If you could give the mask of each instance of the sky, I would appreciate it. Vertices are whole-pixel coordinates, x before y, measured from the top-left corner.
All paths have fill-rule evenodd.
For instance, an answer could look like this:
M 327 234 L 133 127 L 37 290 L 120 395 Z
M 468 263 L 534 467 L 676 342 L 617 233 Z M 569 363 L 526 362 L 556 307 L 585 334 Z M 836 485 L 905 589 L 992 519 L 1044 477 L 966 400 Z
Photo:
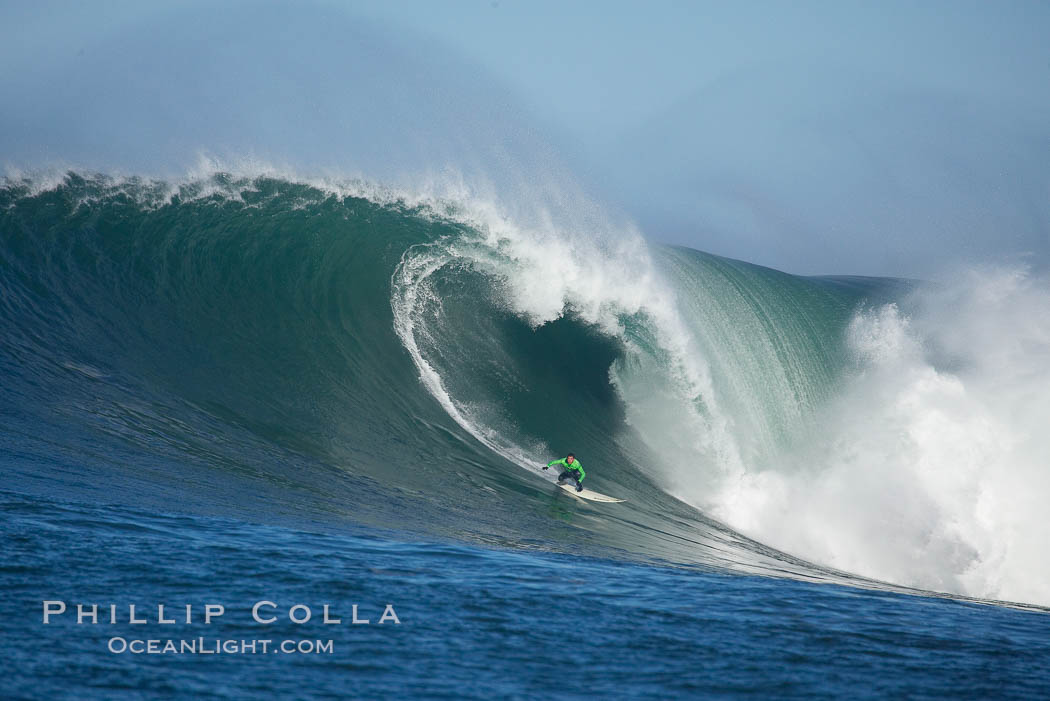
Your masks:
M 561 137 L 560 146 L 632 213 L 651 237 L 803 273 L 933 275 L 960 262 L 1046 265 L 1050 240 L 1050 4 L 1034 2 L 635 2 L 502 2 L 355 4 L 361 13 L 432 36 L 482 64 L 522 96 L 544 125 Z
M 1050 245 L 1050 4 L 1035 2 L 563 2 L 500 0 L 281 3 L 2 2 L 0 7 L 0 144 L 0 165 L 11 167 L 63 164 L 142 170 L 185 161 L 202 150 L 390 179 L 409 171 L 451 168 L 482 179 L 508 201 L 532 202 L 580 188 L 633 220 L 653 240 L 682 244 L 795 272 L 927 276 L 958 263 L 1004 263 L 1046 267 Z
M 1028 95 L 1035 89 L 1044 105 L 1050 98 L 1044 80 L 1049 74 L 1046 33 L 1050 26 L 1050 6 L 1036 2 L 852 2 L 848 0 L 781 2 L 626 1 L 468 0 L 445 2 L 375 0 L 336 4 L 352 7 L 356 13 L 436 38 L 482 64 L 516 90 L 550 123 L 592 146 L 604 145 L 707 85 L 752 67 L 774 63 L 796 64 L 809 60 L 844 63 L 958 89 L 978 83 L 982 89 L 1006 96 Z

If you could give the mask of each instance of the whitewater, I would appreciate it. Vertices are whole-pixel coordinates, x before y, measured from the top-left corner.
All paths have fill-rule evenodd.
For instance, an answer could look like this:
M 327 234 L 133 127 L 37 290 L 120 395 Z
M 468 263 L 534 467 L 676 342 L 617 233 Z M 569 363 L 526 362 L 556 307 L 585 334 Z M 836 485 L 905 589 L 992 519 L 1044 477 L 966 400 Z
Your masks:
M 949 284 L 839 279 L 809 280 L 684 249 L 648 248 L 634 231 L 613 248 L 520 229 L 488 217 L 477 240 L 441 244 L 443 256 L 410 250 L 395 274 L 395 315 L 399 335 L 412 354 L 424 383 L 460 424 L 491 448 L 529 469 L 537 450 L 503 442 L 514 430 L 485 420 L 476 400 L 456 402 L 416 340 L 417 325 L 433 344 L 433 333 L 425 327 L 427 301 L 439 308 L 430 312 L 431 323 L 440 324 L 440 298 L 428 279 L 447 265 L 470 265 L 499 280 L 502 302 L 536 328 L 569 314 L 616 340 L 623 352 L 609 367 L 609 380 L 623 402 L 630 433 L 623 450 L 666 491 L 756 540 L 823 565 L 896 584 L 975 597 L 1048 604 L 1048 566 L 1040 551 L 1050 531 L 1040 506 L 1050 494 L 1050 442 L 1039 437 L 1050 407 L 1042 388 L 1050 385 L 1050 309 L 1047 284 L 1024 269 L 962 269 Z M 864 296 L 830 292 L 835 286 L 867 288 Z M 435 344 L 430 356 L 455 354 Z
M 1050 415 L 1050 291 L 1044 278 L 1023 268 L 958 269 L 942 280 L 797 276 L 684 248 L 651 244 L 632 226 L 568 225 L 553 214 L 525 217 L 454 178 L 409 190 L 358 180 L 306 178 L 255 165 L 238 172 L 206 165 L 186 178 L 162 180 L 72 172 L 51 177 L 10 174 L 1 188 L 5 407 L 21 406 L 20 419 L 4 431 L 28 453 L 61 455 L 101 444 L 145 465 L 120 486 L 128 502 L 146 504 L 183 486 L 196 491 L 199 504 L 255 485 L 275 492 L 267 508 L 275 513 L 346 513 L 360 523 L 473 541 L 487 523 L 484 543 L 691 564 L 725 570 L 1040 606 L 1050 606 L 1050 568 L 1039 547 L 1050 535 L 1042 504 L 1050 495 L 1050 439 L 1042 429 Z M 539 466 L 570 449 L 585 459 L 589 486 L 629 502 L 589 514 L 571 533 L 539 523 L 534 509 L 548 488 Z M 353 483 L 342 500 L 326 475 Z M 258 515 L 259 504 L 237 498 L 237 510 Z M 94 473 L 113 473 L 112 459 L 99 458 Z

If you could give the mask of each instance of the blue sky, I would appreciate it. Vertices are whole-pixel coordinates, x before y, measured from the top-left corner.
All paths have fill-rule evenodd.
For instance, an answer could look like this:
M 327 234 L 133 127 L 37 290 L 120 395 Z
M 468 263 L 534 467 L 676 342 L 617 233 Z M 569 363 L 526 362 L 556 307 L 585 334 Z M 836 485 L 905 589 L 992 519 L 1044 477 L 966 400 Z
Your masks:
M 1050 247 L 1050 4 L 1034 2 L 563 2 L 500 0 L 284 3 L 114 2 L 3 3 L 0 8 L 0 85 L 8 99 L 0 107 L 0 158 L 9 166 L 69 164 L 140 171 L 186 160 L 200 150 L 355 172 L 380 179 L 446 165 L 481 174 L 508 199 L 558 191 L 570 176 L 617 211 L 627 212 L 652 239 L 683 244 L 796 272 L 929 275 L 959 262 L 1021 262 L 1044 268 Z
M 912 2 L 781 2 L 626 1 L 470 0 L 443 2 L 376 0 L 334 4 L 351 8 L 362 15 L 434 37 L 480 63 L 512 87 L 550 123 L 589 143 L 600 144 L 656 115 L 703 86 L 753 66 L 814 60 L 839 63 L 964 91 L 975 86 L 997 95 L 1033 97 L 1045 106 L 1050 99 L 1044 79 L 1050 76 L 1046 35 L 1050 27 L 1050 5 L 1034 2 L 973 2 L 968 0 Z
M 363 14 L 431 36 L 483 65 L 518 93 L 569 154 L 638 219 L 649 236 L 800 272 L 931 275 L 960 263 L 1046 264 L 1050 232 L 1050 4 L 1033 2 L 516 2 L 354 3 Z

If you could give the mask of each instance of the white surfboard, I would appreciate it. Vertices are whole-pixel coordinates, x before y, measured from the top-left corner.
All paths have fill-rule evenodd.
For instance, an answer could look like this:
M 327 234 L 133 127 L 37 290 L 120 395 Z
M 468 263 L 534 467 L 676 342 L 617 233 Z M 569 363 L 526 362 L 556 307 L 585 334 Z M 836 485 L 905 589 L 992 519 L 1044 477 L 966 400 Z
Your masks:
M 567 483 L 558 485 L 562 489 L 577 497 L 591 501 L 607 503 L 622 503 L 624 500 L 605 495 L 585 488 L 578 493 L 574 483 Z

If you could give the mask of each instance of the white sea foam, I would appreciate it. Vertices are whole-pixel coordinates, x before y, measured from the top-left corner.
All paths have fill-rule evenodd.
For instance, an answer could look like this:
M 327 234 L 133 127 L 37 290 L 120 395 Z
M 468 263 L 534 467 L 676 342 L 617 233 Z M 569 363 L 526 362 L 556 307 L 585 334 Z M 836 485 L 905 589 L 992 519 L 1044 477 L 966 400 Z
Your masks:
M 950 284 L 922 291 L 918 310 L 908 317 L 892 304 L 856 315 L 847 338 L 861 368 L 824 412 L 805 446 L 769 469 L 748 472 L 739 480 L 723 484 L 712 505 L 716 515 L 742 531 L 783 550 L 851 572 L 901 584 L 994 599 L 1050 605 L 1050 561 L 1044 552 L 1050 533 L 1047 505 L 1050 495 L 1050 289 L 1045 280 L 1018 271 L 972 271 L 955 277 Z

